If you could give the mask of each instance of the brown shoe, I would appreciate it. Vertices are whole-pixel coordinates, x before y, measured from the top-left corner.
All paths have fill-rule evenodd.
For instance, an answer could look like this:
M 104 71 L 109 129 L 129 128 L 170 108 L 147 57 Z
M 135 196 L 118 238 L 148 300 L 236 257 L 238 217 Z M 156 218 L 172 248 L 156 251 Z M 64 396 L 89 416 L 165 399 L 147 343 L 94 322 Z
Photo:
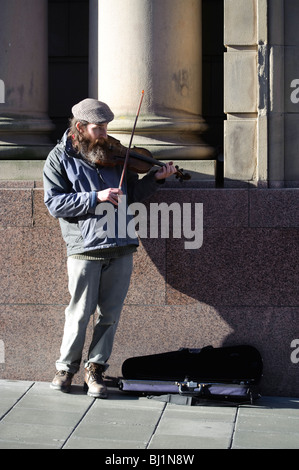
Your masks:
M 104 383 L 102 375 L 104 371 L 104 366 L 95 363 L 91 363 L 86 369 L 85 367 L 84 387 L 88 395 L 95 398 L 108 398 L 108 393 L 106 385 Z
M 50 386 L 53 389 L 61 391 L 65 393 L 69 393 L 70 392 L 72 380 L 74 375 L 69 372 L 65 371 L 57 371 L 53 380 Z

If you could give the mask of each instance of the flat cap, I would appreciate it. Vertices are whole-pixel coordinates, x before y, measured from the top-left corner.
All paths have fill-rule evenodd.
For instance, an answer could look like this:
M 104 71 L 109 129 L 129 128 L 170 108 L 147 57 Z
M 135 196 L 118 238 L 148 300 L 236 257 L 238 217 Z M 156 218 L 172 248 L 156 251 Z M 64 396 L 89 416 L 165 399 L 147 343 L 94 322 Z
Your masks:
M 89 123 L 95 124 L 99 124 L 107 122 L 111 122 L 114 118 L 114 114 L 113 113 L 107 104 L 92 98 L 88 98 L 81 101 L 72 107 L 72 111 L 74 118 L 80 121 L 85 121 Z

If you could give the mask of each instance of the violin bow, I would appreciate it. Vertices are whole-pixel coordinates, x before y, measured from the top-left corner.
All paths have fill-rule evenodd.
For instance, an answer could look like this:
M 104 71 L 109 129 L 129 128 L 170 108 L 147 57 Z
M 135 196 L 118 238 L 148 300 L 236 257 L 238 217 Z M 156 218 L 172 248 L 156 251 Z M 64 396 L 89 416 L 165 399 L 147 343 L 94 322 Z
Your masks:
M 144 90 L 142 90 L 142 92 L 137 112 L 135 119 L 134 125 L 132 131 L 130 140 L 129 145 L 126 152 L 126 155 L 120 180 L 118 189 L 120 190 L 122 186 L 124 177 L 126 170 L 129 158 L 129 154 L 132 143 L 133 138 L 137 122 L 139 116 L 140 110 L 142 103 L 144 95 Z

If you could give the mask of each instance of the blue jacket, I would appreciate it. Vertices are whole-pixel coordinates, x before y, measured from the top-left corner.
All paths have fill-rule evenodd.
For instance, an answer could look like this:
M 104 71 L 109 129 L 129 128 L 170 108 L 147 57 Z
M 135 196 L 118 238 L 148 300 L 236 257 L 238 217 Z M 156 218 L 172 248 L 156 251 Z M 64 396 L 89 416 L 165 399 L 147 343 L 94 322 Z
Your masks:
M 43 173 L 44 189 L 44 201 L 51 215 L 59 219 L 62 235 L 67 247 L 67 255 L 77 254 L 94 250 L 131 245 L 139 246 L 137 235 L 131 238 L 129 234 L 118 236 L 118 223 L 117 208 L 114 208 L 115 214 L 115 236 L 111 237 L 103 221 L 104 214 L 100 215 L 96 192 L 109 188 L 118 188 L 123 167 L 119 165 L 111 167 L 93 165 L 87 162 L 75 152 L 66 131 L 62 139 L 49 154 L 46 160 Z M 123 186 L 128 204 L 141 201 L 155 192 L 159 185 L 154 177 L 154 172 L 147 173 L 140 181 L 137 174 L 127 171 Z M 126 210 L 127 224 L 134 215 L 129 215 Z

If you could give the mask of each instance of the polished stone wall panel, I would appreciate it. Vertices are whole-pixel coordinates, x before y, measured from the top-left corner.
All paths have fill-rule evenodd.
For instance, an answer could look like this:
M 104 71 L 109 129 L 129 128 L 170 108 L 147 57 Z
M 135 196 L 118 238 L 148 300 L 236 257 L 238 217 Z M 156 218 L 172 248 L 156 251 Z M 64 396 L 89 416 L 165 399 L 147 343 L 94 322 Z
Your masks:
M 299 336 L 298 324 L 299 282 L 297 262 L 299 253 L 298 212 L 297 190 L 221 189 L 172 189 L 159 190 L 145 205 L 150 210 L 150 203 L 171 202 L 203 204 L 203 245 L 197 250 L 184 249 L 184 239 L 167 238 L 143 238 L 134 260 L 134 272 L 117 333 L 108 371 L 110 377 L 120 376 L 122 362 L 128 357 L 169 351 L 184 347 L 200 348 L 211 344 L 215 347 L 243 343 L 252 344 L 260 350 L 264 361 L 264 374 L 261 385 L 263 394 L 292 395 L 298 393 L 298 365 L 291 361 L 291 342 Z M 0 256 L 1 265 L 0 286 L 0 337 L 5 347 L 5 363 L 0 364 L 0 378 L 50 381 L 54 373 L 63 331 L 64 311 L 69 301 L 66 265 L 66 250 L 61 235 L 58 220 L 51 217 L 43 203 L 43 191 L 38 183 L 27 184 L 14 182 L 13 186 L 5 185 L 0 188 L 1 235 Z M 84 357 L 92 334 L 92 318 L 87 333 Z M 75 383 L 82 383 L 83 369 L 75 378 Z M 19 214 L 19 221 L 12 217 L 10 213 Z
M 30 189 L 1 189 L 0 212 L 0 228 L 9 226 L 10 227 L 30 227 L 32 224 L 32 193 Z

